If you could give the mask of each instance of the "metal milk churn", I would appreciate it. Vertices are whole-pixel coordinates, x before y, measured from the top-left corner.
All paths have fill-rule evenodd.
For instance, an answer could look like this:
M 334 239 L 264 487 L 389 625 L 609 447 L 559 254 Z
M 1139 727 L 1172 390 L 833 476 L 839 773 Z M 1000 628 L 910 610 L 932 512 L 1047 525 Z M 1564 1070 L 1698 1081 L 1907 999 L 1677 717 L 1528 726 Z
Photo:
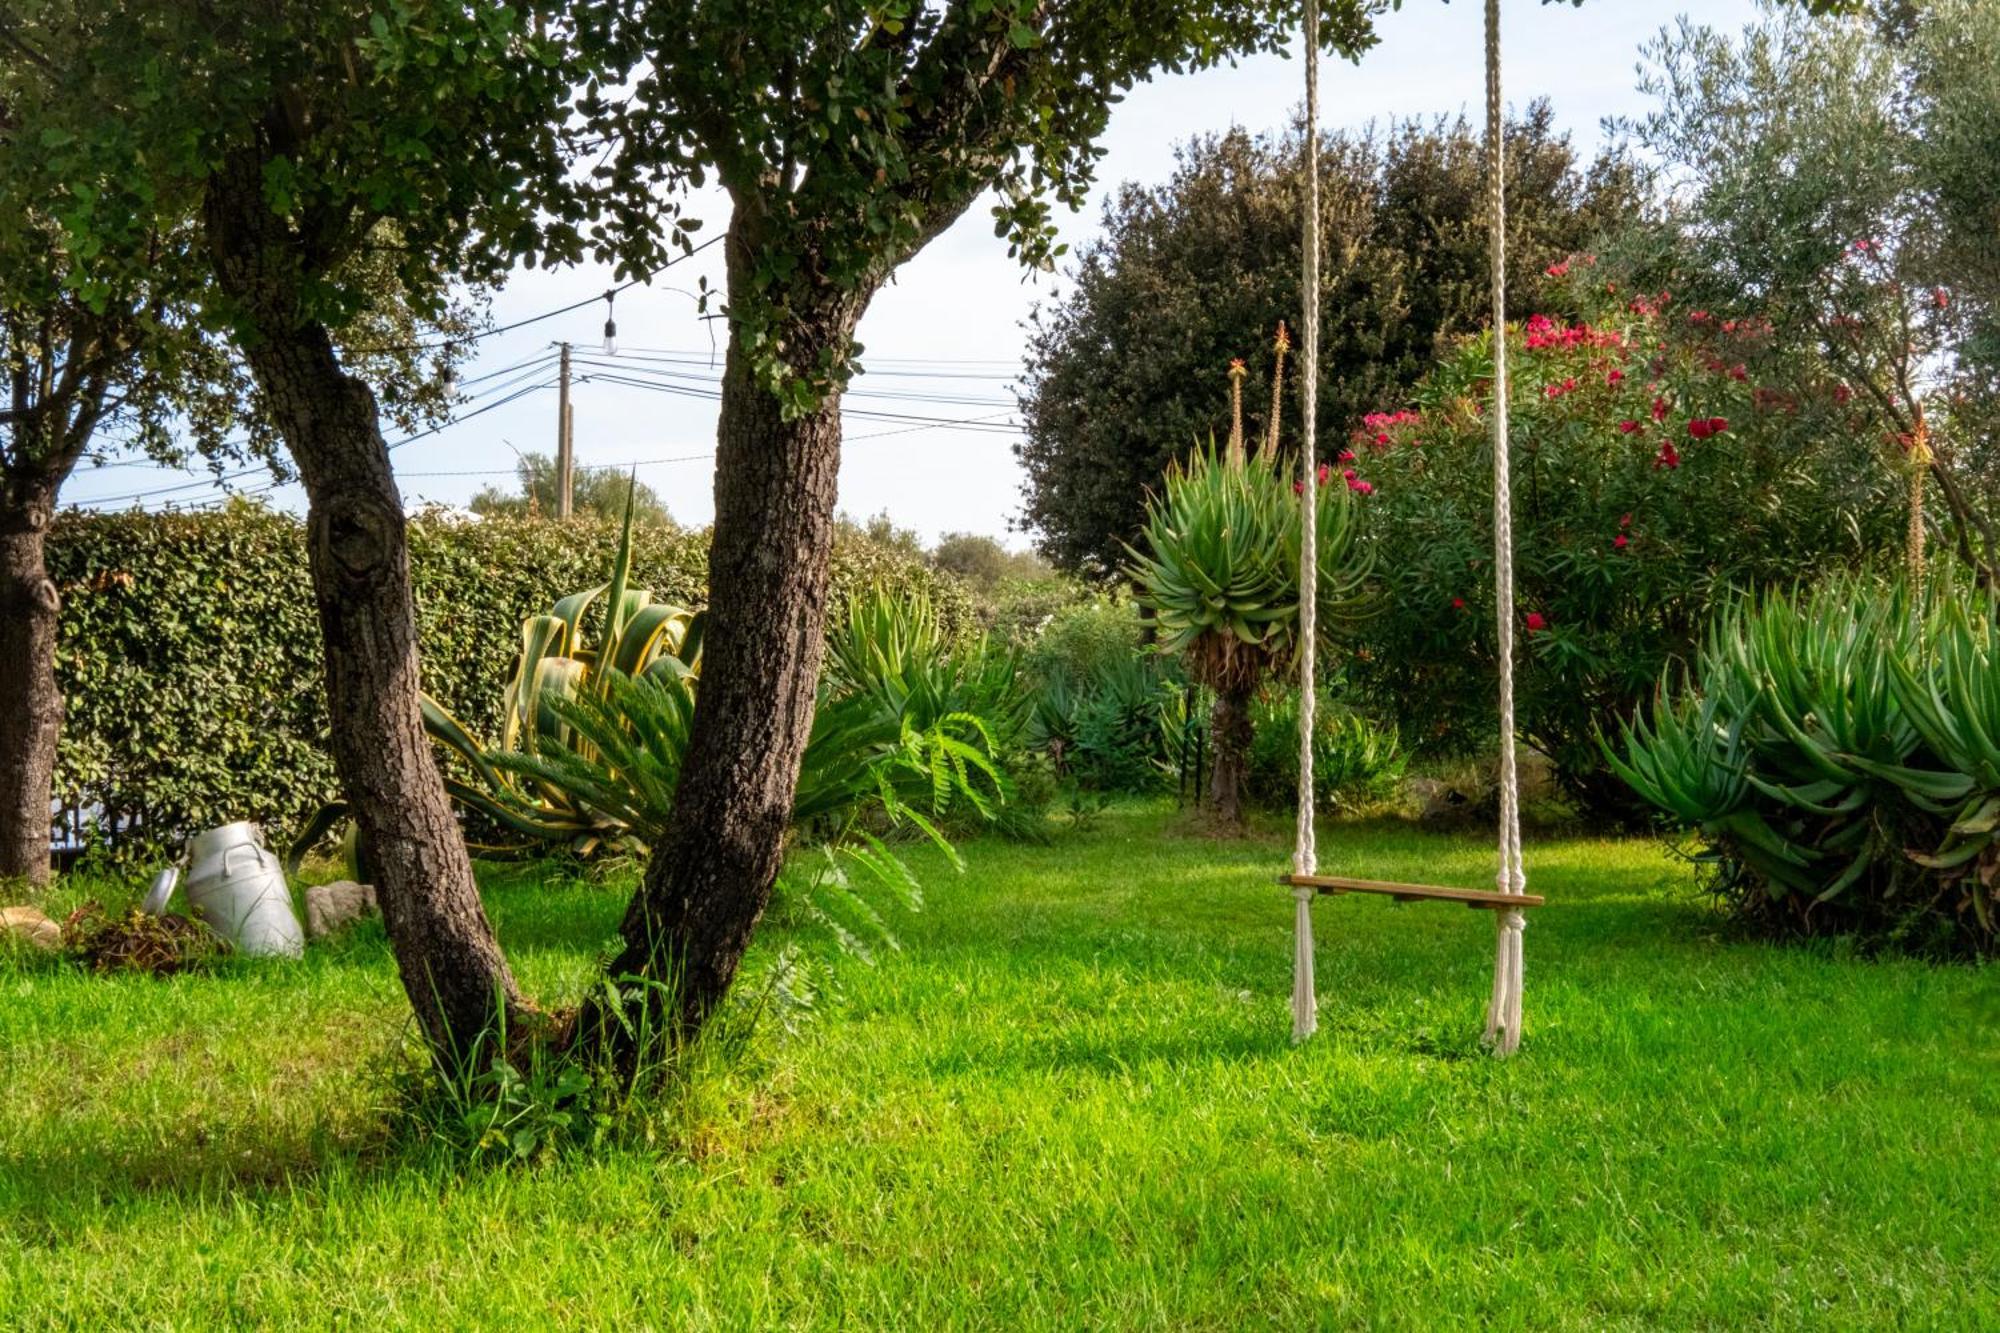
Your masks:
M 265 847 L 257 824 L 239 821 L 196 835 L 187 843 L 190 866 L 186 887 L 189 904 L 196 916 L 245 955 L 301 957 L 305 942 L 279 858 Z

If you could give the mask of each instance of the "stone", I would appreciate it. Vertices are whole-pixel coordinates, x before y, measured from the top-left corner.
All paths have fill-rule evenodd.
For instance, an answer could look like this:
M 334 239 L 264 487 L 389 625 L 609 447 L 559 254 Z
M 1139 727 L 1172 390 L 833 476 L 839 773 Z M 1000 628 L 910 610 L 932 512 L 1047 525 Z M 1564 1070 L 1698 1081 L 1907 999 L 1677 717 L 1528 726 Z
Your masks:
M 378 915 L 379 908 L 373 887 L 351 881 L 340 881 L 306 888 L 305 894 L 308 938 L 318 940 L 348 928 L 364 919 Z
M 39 909 L 28 906 L 14 906 L 0 909 L 0 935 L 48 951 L 60 949 L 62 941 L 62 928 Z

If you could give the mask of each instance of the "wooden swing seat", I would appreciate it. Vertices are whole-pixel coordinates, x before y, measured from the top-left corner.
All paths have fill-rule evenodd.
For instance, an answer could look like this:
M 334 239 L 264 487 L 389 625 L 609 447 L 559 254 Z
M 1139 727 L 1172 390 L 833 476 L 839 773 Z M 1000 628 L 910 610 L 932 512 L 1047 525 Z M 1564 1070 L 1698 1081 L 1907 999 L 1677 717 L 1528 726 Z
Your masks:
M 1327 895 L 1358 893 L 1386 896 L 1400 902 L 1436 901 L 1461 903 L 1473 910 L 1527 909 L 1543 905 L 1546 900 L 1542 896 L 1530 894 L 1511 895 L 1489 890 L 1479 890 L 1366 880 L 1334 876 L 1285 874 L 1280 876 L 1278 882 L 1289 887 L 1307 887 Z

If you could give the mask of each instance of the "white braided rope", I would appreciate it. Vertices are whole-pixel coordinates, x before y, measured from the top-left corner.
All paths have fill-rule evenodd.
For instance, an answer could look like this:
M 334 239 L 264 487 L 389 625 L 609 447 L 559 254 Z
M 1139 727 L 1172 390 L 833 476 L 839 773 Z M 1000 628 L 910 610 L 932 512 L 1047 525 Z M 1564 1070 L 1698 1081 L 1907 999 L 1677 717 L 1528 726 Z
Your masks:
M 1485 0 L 1487 127 L 1493 365 L 1491 423 L 1493 432 L 1495 576 L 1499 680 L 1500 750 L 1499 869 L 1495 880 L 1501 893 L 1520 894 L 1527 888 L 1521 850 L 1515 728 L 1514 669 L 1514 592 L 1506 334 L 1504 109 L 1501 97 L 1500 0 Z M 1518 1047 L 1521 1025 L 1524 912 L 1514 909 L 1495 912 L 1496 956 L 1494 983 L 1486 1018 L 1485 1039 L 1496 1055 L 1509 1055 Z
M 1303 234 L 1303 338 L 1300 375 L 1303 389 L 1300 460 L 1301 530 L 1299 598 L 1299 774 L 1293 870 L 1298 876 L 1316 873 L 1316 852 L 1313 749 L 1316 707 L 1317 536 L 1318 490 L 1316 472 L 1318 352 L 1320 326 L 1318 108 L 1318 0 L 1304 0 L 1305 119 L 1303 141 L 1306 175 L 1306 192 Z M 1312 888 L 1295 887 L 1295 930 L 1293 1039 L 1300 1042 L 1313 1035 L 1317 1026 L 1311 910 Z

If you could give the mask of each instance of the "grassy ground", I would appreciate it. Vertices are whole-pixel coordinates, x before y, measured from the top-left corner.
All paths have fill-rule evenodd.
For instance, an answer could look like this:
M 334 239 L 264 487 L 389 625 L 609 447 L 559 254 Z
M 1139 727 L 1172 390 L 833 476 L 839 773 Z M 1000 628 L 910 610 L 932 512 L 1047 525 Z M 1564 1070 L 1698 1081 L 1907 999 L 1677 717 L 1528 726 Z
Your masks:
M 906 949 L 874 970 L 843 964 L 845 998 L 790 1039 L 764 1039 L 749 1065 L 705 1082 L 684 1130 L 658 1144 L 522 1169 L 457 1170 L 384 1148 L 384 1104 L 404 1007 L 377 927 L 295 965 L 236 963 L 208 977 L 112 980 L 0 961 L 0 1327 L 189 1327 L 353 1323 L 443 1327 L 1091 1326 L 1992 1327 L 1999 1325 L 2000 1015 L 1993 972 L 1738 943 L 1691 896 L 1684 871 L 1646 842 L 1539 841 L 1529 851 L 1532 885 L 1552 899 L 1528 932 L 1528 1038 L 1515 1062 L 1483 1059 L 1474 1041 L 1492 953 L 1488 917 L 1456 908 L 1341 899 L 1318 906 L 1322 1036 L 1298 1051 L 1287 1044 L 1290 898 L 1270 881 L 1284 859 L 1277 838 L 1223 845 L 1179 836 L 1170 816 L 1139 810 L 1040 848 L 977 842 L 963 879 L 932 867 L 929 907 L 901 927 Z M 616 888 L 546 887 L 518 874 L 489 885 L 503 938 L 540 994 L 581 984 L 622 905 Z M 1485 846 L 1387 826 L 1329 829 L 1322 854 L 1328 869 L 1478 885 L 1490 876 Z

